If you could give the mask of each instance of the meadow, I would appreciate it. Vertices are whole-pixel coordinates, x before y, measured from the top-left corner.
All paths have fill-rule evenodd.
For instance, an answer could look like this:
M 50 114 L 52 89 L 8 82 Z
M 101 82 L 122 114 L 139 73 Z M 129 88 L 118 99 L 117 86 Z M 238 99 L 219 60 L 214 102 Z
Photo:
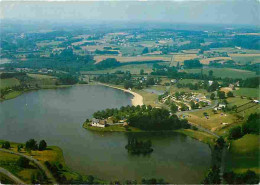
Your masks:
M 208 76 L 208 73 L 211 69 L 213 72 L 213 76 L 224 78 L 226 77 L 231 78 L 240 78 L 244 79 L 258 76 L 255 73 L 255 72 L 244 70 L 235 69 L 229 68 L 205 68 L 207 69 L 203 69 L 203 74 L 207 74 Z M 201 69 L 185 69 L 185 72 L 190 73 L 201 73 Z
M 248 97 L 257 98 L 258 100 L 259 96 L 259 89 L 257 88 L 239 88 L 238 90 L 234 91 L 234 94 L 237 96 L 244 96 Z

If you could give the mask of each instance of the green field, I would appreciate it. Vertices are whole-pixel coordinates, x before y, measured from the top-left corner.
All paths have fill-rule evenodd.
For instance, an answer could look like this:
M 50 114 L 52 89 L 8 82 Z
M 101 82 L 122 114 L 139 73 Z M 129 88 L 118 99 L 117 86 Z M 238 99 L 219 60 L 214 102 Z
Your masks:
M 250 71 L 242 70 L 227 68 L 206 68 L 208 69 L 203 69 L 203 74 L 209 75 L 208 74 L 208 73 L 211 69 L 213 72 L 213 76 L 217 77 L 226 78 L 224 77 L 233 78 L 240 78 L 244 79 L 258 76 L 255 73 L 255 72 Z M 201 69 L 186 69 L 185 71 L 189 73 L 201 73 Z
M 259 145 L 260 139 L 259 135 L 256 135 L 248 134 L 239 139 L 231 141 L 230 153 L 227 158 L 226 162 L 227 166 L 227 170 L 233 170 L 238 173 L 241 173 L 247 171 L 248 169 L 253 170 L 257 173 L 260 173 L 259 164 Z
M 259 89 L 257 88 L 239 88 L 238 90 L 234 91 L 234 94 L 238 96 L 245 96 L 254 98 L 258 98 L 259 100 Z
M 6 79 L 0 79 L 0 89 L 8 87 L 11 87 L 16 85 L 20 85 L 19 79 L 18 81 L 16 78 L 8 78 Z
M 140 74 L 140 70 L 143 69 L 145 73 L 149 73 L 152 72 L 153 64 L 139 64 L 137 65 L 126 65 L 110 69 L 103 70 L 91 71 L 83 71 L 80 73 L 85 74 L 100 74 L 113 73 L 117 71 L 125 71 L 123 72 L 130 71 L 131 73 L 132 74 Z
M 249 64 L 249 63 L 253 64 L 256 63 L 260 63 L 260 56 L 233 56 L 232 59 L 233 60 L 238 63 L 242 65 Z

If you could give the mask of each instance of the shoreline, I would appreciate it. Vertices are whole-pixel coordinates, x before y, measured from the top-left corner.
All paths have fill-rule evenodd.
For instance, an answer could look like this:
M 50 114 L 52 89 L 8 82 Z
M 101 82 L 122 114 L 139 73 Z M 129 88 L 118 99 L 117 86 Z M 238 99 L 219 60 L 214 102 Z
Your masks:
M 133 98 L 131 99 L 132 105 L 136 106 L 140 105 L 140 106 L 144 105 L 143 101 L 143 97 L 139 94 L 130 90 L 122 89 L 124 88 L 117 87 L 110 85 L 102 83 L 97 83 L 97 84 L 105 86 L 116 89 L 121 90 L 125 92 L 129 93 L 133 95 Z

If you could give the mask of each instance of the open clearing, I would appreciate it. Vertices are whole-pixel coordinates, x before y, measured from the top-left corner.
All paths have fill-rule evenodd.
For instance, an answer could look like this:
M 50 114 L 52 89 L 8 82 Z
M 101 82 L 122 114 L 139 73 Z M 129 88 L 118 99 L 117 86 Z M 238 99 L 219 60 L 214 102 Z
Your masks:
M 258 76 L 255 73 L 255 72 L 244 70 L 235 69 L 229 68 L 205 68 L 207 69 L 203 69 L 203 74 L 209 75 L 208 74 L 208 73 L 211 69 L 213 72 L 213 76 L 224 78 L 228 77 L 229 78 L 233 78 L 237 79 L 241 78 L 244 79 Z M 201 69 L 185 69 L 186 72 L 191 73 L 200 73 L 201 71 Z
M 203 110 L 195 112 L 192 112 L 187 115 L 189 115 L 187 119 L 192 123 L 199 125 L 208 129 L 212 131 L 215 131 L 220 129 L 226 125 L 221 124 L 223 123 L 234 124 L 232 123 L 236 122 L 236 118 L 234 115 L 226 113 L 221 112 L 223 111 L 218 111 L 217 115 L 213 113 L 212 109 L 208 109 L 210 110 Z M 209 115 L 208 118 L 207 118 L 202 114 L 205 112 Z

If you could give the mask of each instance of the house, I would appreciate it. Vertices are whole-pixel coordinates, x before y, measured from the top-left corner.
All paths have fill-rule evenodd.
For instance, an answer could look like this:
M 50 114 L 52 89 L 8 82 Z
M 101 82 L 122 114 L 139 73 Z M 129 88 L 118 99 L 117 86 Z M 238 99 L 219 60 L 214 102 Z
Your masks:
M 209 86 L 211 86 L 213 83 L 213 81 L 208 81 Z
M 99 127 L 103 128 L 106 127 L 106 120 L 101 120 L 93 118 L 92 121 L 91 126 Z
M 219 104 L 218 109 L 221 109 L 226 107 L 226 104 L 221 104 L 223 103 Z
M 253 100 L 253 102 L 258 104 L 260 102 L 257 100 Z

